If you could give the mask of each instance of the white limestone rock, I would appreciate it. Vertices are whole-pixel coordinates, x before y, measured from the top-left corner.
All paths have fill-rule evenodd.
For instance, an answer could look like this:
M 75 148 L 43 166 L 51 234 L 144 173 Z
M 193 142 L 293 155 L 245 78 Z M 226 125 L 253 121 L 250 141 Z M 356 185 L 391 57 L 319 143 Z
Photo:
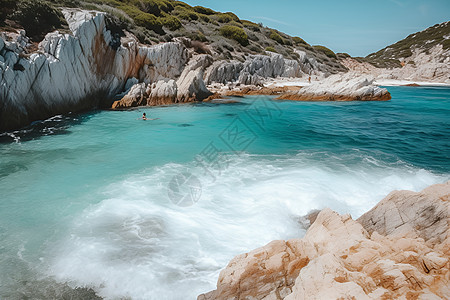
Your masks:
M 16 42 L 6 42 L 3 50 L 6 66 L 1 67 L 0 86 L 0 130 L 20 127 L 34 120 L 46 118 L 58 114 L 87 109 L 110 104 L 115 95 L 122 93 L 126 88 L 126 83 L 129 78 L 137 78 L 139 82 L 151 83 L 176 78 L 180 76 L 188 59 L 188 53 L 184 45 L 177 43 L 167 43 L 149 47 L 140 46 L 135 38 L 127 36 L 127 42 L 115 49 L 110 46 L 112 38 L 106 26 L 104 13 L 74 9 L 64 9 L 63 13 L 73 34 L 48 33 L 39 46 L 40 53 L 35 53 L 20 62 L 25 70 L 14 70 L 13 66 L 18 62 L 17 56 L 22 50 Z M 23 32 L 17 35 L 22 43 L 27 42 Z M 105 104 L 100 100 L 105 99 Z
M 378 100 L 389 100 L 391 97 L 388 91 L 373 84 L 373 78 L 367 77 L 361 77 L 352 73 L 339 74 L 333 75 L 325 79 L 311 84 L 302 88 L 297 92 L 283 95 L 279 99 L 303 101 L 348 101 L 359 100 L 363 101 Z
M 185 102 L 195 100 L 202 100 L 206 98 L 212 94 L 206 87 L 203 78 L 204 72 L 206 68 L 212 64 L 213 60 L 210 55 L 198 55 L 192 58 L 177 81 L 178 90 L 177 97 L 177 102 Z
M 147 98 L 147 105 L 157 105 L 175 103 L 177 95 L 178 89 L 176 81 L 172 79 L 167 81 L 161 80 L 156 83 L 152 83 L 151 90 L 148 100 Z
M 225 84 L 229 82 L 235 82 L 239 77 L 239 75 L 243 68 L 243 63 L 236 61 L 229 61 L 231 62 L 223 61 L 216 61 L 206 70 L 205 75 L 205 84 L 220 83 Z

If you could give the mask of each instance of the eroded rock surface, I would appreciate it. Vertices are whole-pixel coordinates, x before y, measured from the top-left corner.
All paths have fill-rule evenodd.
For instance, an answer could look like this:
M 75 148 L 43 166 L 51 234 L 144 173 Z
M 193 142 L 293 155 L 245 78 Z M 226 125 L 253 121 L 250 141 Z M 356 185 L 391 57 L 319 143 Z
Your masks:
M 373 78 L 367 77 L 360 77 L 352 73 L 346 73 L 333 75 L 319 82 L 314 82 L 310 85 L 302 88 L 296 93 L 289 93 L 281 96 L 279 99 L 304 101 L 350 101 L 359 100 L 363 101 L 386 100 L 390 100 L 391 96 L 387 89 L 378 87 L 373 84 Z
M 101 103 L 102 100 L 108 101 L 123 90 L 128 79 L 135 77 L 141 82 L 151 83 L 180 76 L 188 59 L 187 49 L 181 43 L 165 43 L 149 47 L 141 46 L 134 37 L 128 37 L 120 41 L 116 41 L 107 27 L 104 13 L 66 8 L 63 12 L 71 30 L 72 35 L 53 32 L 48 34 L 39 46 L 40 51 L 27 55 L 23 55 L 25 39 L 21 34 L 16 41 L 2 41 L 0 55 L 0 130 L 19 127 L 27 124 L 34 120 L 46 118 L 58 114 L 89 109 L 100 106 L 108 106 L 112 103 Z
M 410 191 L 393 191 L 384 199 L 368 212 L 361 216 L 358 220 L 370 234 L 375 231 L 383 235 L 404 236 L 419 237 L 431 243 L 441 243 L 447 238 L 450 207 L 450 182 L 442 184 L 437 184 L 429 187 L 418 193 Z
M 432 186 L 419 193 L 405 191 L 393 192 L 372 210 L 360 218 L 365 227 L 347 215 L 341 215 L 329 209 L 322 210 L 303 238 L 284 241 L 274 241 L 265 246 L 234 258 L 220 274 L 216 290 L 199 296 L 198 300 L 221 299 L 286 299 L 290 300 L 303 299 L 450 299 L 449 264 L 450 242 L 448 234 L 450 182 L 445 184 Z M 423 207 L 427 207 L 427 218 L 445 220 L 426 227 L 428 231 L 411 232 L 407 230 L 392 230 L 382 222 L 377 227 L 387 235 L 382 235 L 376 231 L 373 222 L 367 224 L 366 220 L 379 220 L 373 216 L 388 215 L 393 206 L 400 208 L 413 202 L 424 202 L 406 209 L 412 211 L 419 209 L 401 224 L 399 228 L 408 224 L 421 224 L 427 221 L 421 212 Z M 396 220 L 395 213 L 386 220 Z

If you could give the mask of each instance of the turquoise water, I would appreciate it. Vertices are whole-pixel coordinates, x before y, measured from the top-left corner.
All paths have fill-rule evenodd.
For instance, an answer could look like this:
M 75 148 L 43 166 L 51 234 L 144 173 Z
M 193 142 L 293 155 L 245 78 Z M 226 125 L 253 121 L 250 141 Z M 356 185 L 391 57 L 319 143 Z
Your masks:
M 388 87 L 394 99 L 385 102 L 313 103 L 303 102 L 273 101 L 268 97 L 236 98 L 237 103 L 184 105 L 124 111 L 100 111 L 82 115 L 57 116 L 20 131 L 0 135 L 0 299 L 71 297 L 85 299 L 96 295 L 110 299 L 129 297 L 135 299 L 194 299 L 200 293 L 214 289 L 220 270 L 236 255 L 263 245 L 271 240 L 300 237 L 304 232 L 298 221 L 311 210 L 326 207 L 358 217 L 394 189 L 418 189 L 450 179 L 450 88 Z M 144 113 L 155 120 L 136 120 Z

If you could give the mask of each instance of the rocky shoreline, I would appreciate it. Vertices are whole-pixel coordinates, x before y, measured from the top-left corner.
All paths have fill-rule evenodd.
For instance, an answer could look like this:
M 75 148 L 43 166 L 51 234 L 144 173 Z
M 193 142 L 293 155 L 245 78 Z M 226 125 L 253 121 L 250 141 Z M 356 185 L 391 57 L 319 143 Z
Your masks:
M 295 299 L 450 299 L 449 261 L 450 241 L 448 232 L 450 204 L 450 181 L 445 183 L 433 185 L 420 192 L 402 191 L 394 191 L 357 220 L 353 220 L 350 215 L 341 215 L 329 209 L 324 209 L 319 213 L 302 239 L 278 240 L 245 254 L 237 255 L 220 274 L 216 290 L 198 296 L 198 300 L 221 299 L 262 299 L 266 300 Z
M 380 69 L 348 57 L 340 59 L 351 72 L 344 73 L 321 62 L 311 55 L 294 48 L 297 59 L 288 59 L 277 53 L 266 51 L 262 54 L 246 54 L 239 60 L 218 58 L 208 46 L 183 37 L 175 38 L 171 41 L 150 46 L 141 44 L 134 35 L 125 31 L 121 37 L 112 28 L 103 12 L 64 8 L 62 11 L 71 33 L 49 32 L 39 44 L 31 42 L 24 30 L 0 34 L 0 131 L 12 130 L 28 125 L 33 121 L 46 119 L 55 115 L 101 108 L 126 109 L 131 107 L 161 105 L 208 100 L 229 96 L 260 95 L 274 95 L 285 100 L 310 101 L 355 101 L 389 100 L 391 96 L 387 91 L 376 86 L 377 81 L 387 80 L 418 79 L 423 78 L 432 82 L 447 81 L 449 71 L 447 63 L 440 61 L 449 53 L 436 46 L 430 57 L 416 51 L 413 57 L 417 67 L 408 64 L 401 70 L 394 69 L 390 70 Z M 428 68 L 419 66 L 428 59 L 435 62 Z M 290 79 L 299 80 L 304 84 L 296 86 L 288 84 Z M 307 82 L 312 76 L 312 84 Z M 420 77 L 420 71 L 426 72 Z

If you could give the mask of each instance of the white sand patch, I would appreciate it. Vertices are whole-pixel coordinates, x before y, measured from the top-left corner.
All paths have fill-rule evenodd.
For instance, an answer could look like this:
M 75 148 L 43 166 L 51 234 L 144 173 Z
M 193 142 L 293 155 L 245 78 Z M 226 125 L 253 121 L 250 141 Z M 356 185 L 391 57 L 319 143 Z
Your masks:
M 384 79 L 374 80 L 374 84 L 380 86 L 402 86 L 412 84 L 416 84 L 422 86 L 435 86 L 450 87 L 450 84 L 446 83 L 431 82 L 413 81 L 404 80 Z

